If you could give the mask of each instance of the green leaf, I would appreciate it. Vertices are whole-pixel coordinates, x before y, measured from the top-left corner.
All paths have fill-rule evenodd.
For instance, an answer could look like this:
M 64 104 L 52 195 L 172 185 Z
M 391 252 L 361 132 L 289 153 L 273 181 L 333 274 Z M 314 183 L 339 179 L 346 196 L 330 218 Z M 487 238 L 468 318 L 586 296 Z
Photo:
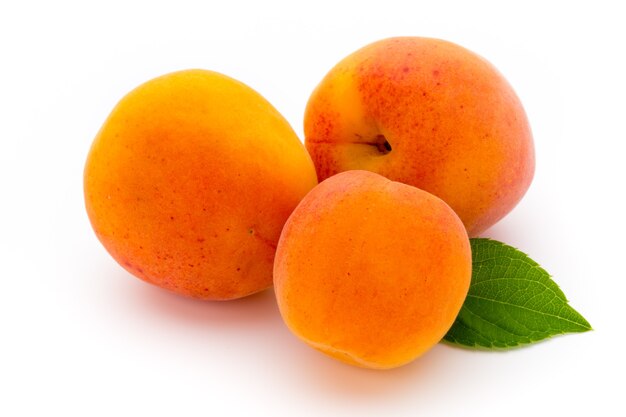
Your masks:
M 496 348 L 508 348 L 533 343 L 558 334 L 584 332 L 592 329 L 590 324 L 568 304 L 565 296 L 547 272 L 525 254 L 512 247 L 497 241 L 481 238 L 471 239 L 473 269 L 471 283 L 467 297 L 455 322 L 444 338 L 448 342 L 469 347 Z

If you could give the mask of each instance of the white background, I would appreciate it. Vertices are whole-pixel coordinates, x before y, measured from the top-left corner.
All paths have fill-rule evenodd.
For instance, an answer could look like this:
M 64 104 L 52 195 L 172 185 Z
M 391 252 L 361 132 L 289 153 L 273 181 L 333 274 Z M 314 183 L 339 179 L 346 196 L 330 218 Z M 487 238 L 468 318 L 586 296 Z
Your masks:
M 38 415 L 101 416 L 121 415 L 428 416 L 617 415 L 624 412 L 624 313 L 626 229 L 624 215 L 626 88 L 624 12 L 607 2 L 449 2 L 439 1 L 279 2 L 265 0 L 256 2 L 101 2 L 3 2 L 0 11 L 0 416 Z M 225 303 L 198 302 L 170 294 L 133 278 L 114 262 L 97 241 L 89 225 L 82 201 L 82 168 L 92 139 L 114 104 L 133 87 L 163 73 L 192 67 L 216 70 L 247 83 L 275 104 L 302 138 L 302 115 L 310 92 L 330 68 L 344 56 L 370 42 L 397 34 L 445 38 L 475 51 L 492 61 L 512 83 L 527 110 L 536 141 L 537 169 L 533 185 L 519 207 L 486 234 L 524 250 L 549 271 L 575 307 L 591 322 L 594 332 L 558 337 L 527 348 L 498 353 L 476 352 L 440 345 L 412 364 L 383 373 L 350 367 L 318 354 L 291 335 L 281 321 L 271 290 L 242 300 Z

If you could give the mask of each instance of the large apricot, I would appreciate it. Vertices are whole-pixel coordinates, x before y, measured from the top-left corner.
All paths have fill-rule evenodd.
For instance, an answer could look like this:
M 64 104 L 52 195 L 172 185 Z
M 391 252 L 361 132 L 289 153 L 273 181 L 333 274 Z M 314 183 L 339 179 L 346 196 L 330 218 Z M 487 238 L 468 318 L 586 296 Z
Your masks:
M 366 169 L 433 193 L 448 203 L 464 222 L 470 236 L 478 235 L 511 211 L 528 189 L 534 174 L 534 152 L 532 135 L 524 109 L 513 89 L 499 71 L 483 58 L 464 48 L 442 40 L 414 37 L 403 37 L 382 40 L 364 47 L 339 62 L 325 77 L 313 92 L 307 106 L 304 125 L 307 147 L 313 158 L 320 181 L 339 172 L 354 169 Z
M 272 269 L 276 246 L 283 224 L 301 199 L 317 182 L 312 161 L 291 127 L 272 105 L 246 85 L 218 73 L 201 70 L 187 70 L 166 75 L 147 82 L 131 92 L 118 103 L 95 138 L 87 159 L 84 174 L 85 203 L 89 218 L 99 240 L 120 265 L 139 278 L 177 293 L 203 299 L 225 300 L 245 296 L 269 287 L 272 282 Z
M 323 181 L 306 196 L 294 211 L 284 227 L 278 246 L 274 270 L 275 290 L 281 315 L 289 328 L 300 338 L 313 347 L 335 358 L 354 365 L 379 369 L 396 367 L 411 361 L 439 342 L 453 323 L 466 297 L 471 277 L 471 254 L 468 236 L 462 222 L 450 207 L 434 195 L 405 184 L 390 181 L 379 175 L 365 171 L 347 171 Z

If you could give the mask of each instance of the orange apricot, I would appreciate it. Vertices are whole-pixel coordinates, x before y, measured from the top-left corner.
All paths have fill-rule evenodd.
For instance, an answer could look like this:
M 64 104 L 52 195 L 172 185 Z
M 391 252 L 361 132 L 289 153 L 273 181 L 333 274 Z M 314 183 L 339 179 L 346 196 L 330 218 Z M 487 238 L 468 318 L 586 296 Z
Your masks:
M 115 107 L 94 140 L 84 168 L 84 190 L 86 209 L 95 233 L 106 249 L 120 265 L 140 279 L 177 293 L 202 299 L 226 300 L 245 296 L 270 287 L 276 244 L 285 221 L 301 199 L 317 182 L 313 164 L 303 145 L 287 122 L 272 105 L 256 92 L 242 83 L 218 73 L 202 70 L 186 70 L 165 75 L 147 82 L 126 95 Z
M 363 169 L 378 173 L 392 180 L 412 185 L 436 195 L 450 205 L 464 222 L 470 236 L 479 235 L 510 212 L 525 194 L 533 178 L 535 165 L 533 139 L 524 108 L 511 86 L 500 72 L 484 58 L 462 47 L 443 40 L 414 37 L 401 37 L 382 40 L 368 45 L 344 58 L 324 78 L 312 93 L 306 109 L 304 125 L 306 144 L 315 164 L 320 181 L 342 171 Z
M 279 241 L 274 269 L 274 287 L 281 315 L 292 332 L 315 349 L 349 364 L 376 369 L 393 368 L 410 362 L 438 343 L 452 325 L 466 297 L 471 278 L 471 253 L 468 236 L 461 220 L 448 205 L 434 195 L 405 184 L 391 181 L 377 174 L 366 171 L 346 171 L 323 181 L 304 198 L 288 219 Z

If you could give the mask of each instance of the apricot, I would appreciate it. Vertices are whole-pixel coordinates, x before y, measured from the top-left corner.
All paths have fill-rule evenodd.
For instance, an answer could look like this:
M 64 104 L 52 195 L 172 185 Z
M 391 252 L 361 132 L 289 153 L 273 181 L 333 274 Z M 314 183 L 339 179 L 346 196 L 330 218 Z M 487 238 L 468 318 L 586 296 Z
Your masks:
M 306 146 L 312 156 L 320 181 L 342 171 L 360 169 L 373 171 L 393 180 L 412 185 L 436 195 L 448 203 L 461 218 L 470 236 L 478 235 L 510 212 L 526 192 L 533 178 L 535 162 L 532 134 L 524 109 L 513 89 L 496 68 L 483 58 L 465 48 L 443 40 L 414 37 L 401 37 L 378 41 L 351 54 L 336 65 L 313 91 L 306 108 L 304 124 Z
M 280 312 L 286 324 L 295 335 L 314 348 L 330 356 L 350 364 L 370 368 L 382 369 L 396 367 L 410 362 L 438 343 L 452 325 L 466 297 L 471 278 L 471 253 L 468 236 L 462 222 L 450 207 L 434 195 L 405 184 L 391 181 L 377 174 L 366 171 L 346 171 L 323 181 L 304 198 L 288 219 L 279 240 L 274 269 L 274 287 Z
M 277 242 L 285 221 L 302 198 L 317 182 L 313 164 L 303 145 L 287 122 L 271 104 L 248 86 L 219 73 L 202 70 L 186 70 L 165 75 L 147 82 L 126 95 L 115 107 L 97 135 L 89 152 L 84 171 L 84 190 L 86 209 L 95 233 L 106 249 L 121 266 L 140 279 L 180 294 L 202 299 L 224 300 L 242 297 L 271 286 L 273 263 Z

